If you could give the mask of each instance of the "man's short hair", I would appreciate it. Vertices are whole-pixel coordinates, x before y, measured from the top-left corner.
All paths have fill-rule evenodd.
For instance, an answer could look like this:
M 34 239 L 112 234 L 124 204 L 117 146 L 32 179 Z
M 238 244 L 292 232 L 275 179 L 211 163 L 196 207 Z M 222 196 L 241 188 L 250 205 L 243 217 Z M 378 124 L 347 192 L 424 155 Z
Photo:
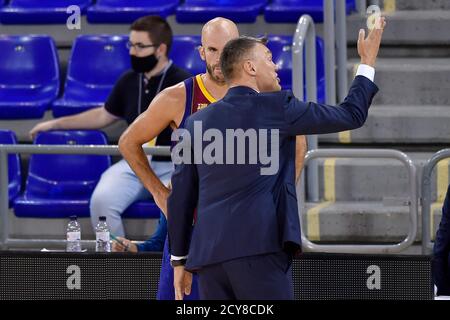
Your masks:
M 220 59 L 220 65 L 222 73 L 226 81 L 230 81 L 232 79 L 236 76 L 236 67 L 239 62 L 248 57 L 248 55 L 251 51 L 257 44 L 261 44 L 265 45 L 267 42 L 267 37 L 259 38 L 250 37 L 244 36 L 239 37 L 239 38 L 228 41 L 223 50 Z
M 143 31 L 148 33 L 149 37 L 154 44 L 160 44 L 164 43 L 167 47 L 167 56 L 169 52 L 172 44 L 172 39 L 173 35 L 172 30 L 170 26 L 167 21 L 160 17 L 151 15 L 142 17 L 134 21 L 130 27 L 130 31 Z

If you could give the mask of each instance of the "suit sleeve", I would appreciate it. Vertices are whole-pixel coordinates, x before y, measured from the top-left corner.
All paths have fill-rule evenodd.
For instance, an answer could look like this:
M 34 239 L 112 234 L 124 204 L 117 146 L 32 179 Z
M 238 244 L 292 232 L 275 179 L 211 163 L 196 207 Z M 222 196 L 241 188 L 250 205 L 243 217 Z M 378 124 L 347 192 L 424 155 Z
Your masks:
M 189 152 L 190 163 L 184 162 L 175 166 L 175 170 L 171 179 L 172 189 L 168 199 L 168 224 L 169 250 L 171 255 L 180 257 L 188 255 L 189 247 L 194 215 L 198 200 L 199 186 L 197 168 L 194 162 L 194 154 L 192 148 L 189 143 L 189 148 L 183 149 L 185 152 Z M 192 121 L 188 117 L 186 124 L 187 131 L 191 133 L 190 129 Z
M 450 271 L 449 269 L 450 239 L 450 187 L 449 185 L 444 203 L 442 211 L 442 217 L 436 236 L 433 253 L 434 253 L 433 260 L 433 275 L 434 281 L 438 289 L 437 295 L 450 295 Z
M 363 76 L 357 76 L 354 80 L 348 94 L 343 103 L 336 106 L 332 106 L 310 102 L 303 102 L 294 97 L 291 92 L 286 95 L 284 103 L 284 118 L 288 135 L 319 134 L 331 133 L 355 129 L 361 127 L 367 119 L 368 111 L 374 96 L 378 91 L 378 87 L 371 81 Z

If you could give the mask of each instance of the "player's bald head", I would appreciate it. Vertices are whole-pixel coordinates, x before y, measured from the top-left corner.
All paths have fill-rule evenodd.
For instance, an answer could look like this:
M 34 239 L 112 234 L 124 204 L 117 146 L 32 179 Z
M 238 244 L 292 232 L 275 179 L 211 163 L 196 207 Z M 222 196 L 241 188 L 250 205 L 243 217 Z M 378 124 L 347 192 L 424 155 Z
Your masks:
M 213 81 L 220 84 L 225 84 L 222 74 L 219 61 L 222 50 L 228 41 L 238 38 L 239 34 L 236 24 L 232 21 L 228 19 L 220 17 L 218 17 L 209 21 L 203 26 L 202 33 L 202 38 L 201 40 L 202 44 L 199 50 L 201 57 L 206 63 L 207 72 Z
M 211 20 L 210 20 L 203 26 L 202 31 L 202 43 L 209 41 L 213 37 L 219 39 L 233 39 L 239 37 L 239 32 L 237 27 L 235 23 L 227 18 L 217 17 Z

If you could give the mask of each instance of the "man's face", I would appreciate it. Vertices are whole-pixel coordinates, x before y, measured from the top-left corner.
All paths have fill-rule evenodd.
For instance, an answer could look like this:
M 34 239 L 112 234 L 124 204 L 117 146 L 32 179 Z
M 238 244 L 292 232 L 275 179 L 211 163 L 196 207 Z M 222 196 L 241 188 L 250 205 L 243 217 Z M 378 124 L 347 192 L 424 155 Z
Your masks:
M 258 89 L 262 92 L 280 91 L 281 87 L 279 83 L 280 81 L 277 74 L 277 66 L 272 60 L 272 53 L 265 45 L 261 44 L 257 44 L 253 50 L 253 56 L 251 59 L 254 64 L 255 74 L 256 81 Z
M 143 57 L 148 56 L 154 53 L 157 48 L 150 45 L 155 45 L 151 40 L 147 32 L 143 31 L 137 31 L 131 30 L 129 37 L 129 41 L 132 45 L 129 50 L 129 54 L 139 57 Z M 145 47 L 149 45 L 151 47 Z
M 215 82 L 220 84 L 224 84 L 225 82 L 220 66 L 220 56 L 225 45 L 228 41 L 236 37 L 227 33 L 220 35 L 218 34 L 214 37 L 210 34 L 203 37 L 202 41 L 202 45 L 199 50 L 200 52 L 201 58 L 205 61 L 206 65 L 207 71 L 210 76 Z

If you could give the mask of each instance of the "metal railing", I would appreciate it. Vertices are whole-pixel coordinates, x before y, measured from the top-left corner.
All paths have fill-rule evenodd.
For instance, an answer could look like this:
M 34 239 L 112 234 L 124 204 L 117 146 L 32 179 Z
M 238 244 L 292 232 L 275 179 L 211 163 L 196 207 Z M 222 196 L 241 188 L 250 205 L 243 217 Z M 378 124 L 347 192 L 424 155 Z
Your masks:
M 347 42 L 346 13 L 346 1 L 341 1 L 337 0 L 336 3 L 335 15 L 336 17 L 336 48 L 337 56 L 336 54 L 337 62 L 337 80 L 338 102 L 343 102 L 348 93 L 348 83 L 347 60 Z
M 365 16 L 366 14 L 367 4 L 367 0 L 357 0 L 356 3 L 356 8 L 357 12 L 362 16 Z
M 324 14 L 324 31 L 325 53 L 325 68 L 326 90 L 326 103 L 332 105 L 336 105 L 336 86 L 337 92 L 338 102 L 343 102 L 348 93 L 347 59 L 347 55 L 346 6 L 346 1 L 337 0 L 335 4 L 335 0 L 323 0 Z M 365 12 L 366 5 L 365 1 L 358 4 L 358 9 Z
M 329 105 L 335 105 L 337 102 L 336 97 L 341 102 L 344 100 L 348 93 L 347 60 L 346 1 L 337 0 L 335 5 L 335 0 L 323 0 L 324 14 L 325 70 L 325 102 Z M 303 15 L 298 21 L 293 42 L 293 87 L 294 95 L 300 99 L 304 99 L 303 90 L 303 48 L 307 50 L 306 57 L 306 78 L 307 96 L 309 101 L 317 102 L 317 88 L 316 75 L 312 76 L 310 72 L 316 73 L 316 69 L 315 54 L 316 50 L 315 41 L 315 27 L 312 18 L 308 15 Z M 317 164 L 314 160 L 309 166 L 307 170 L 308 188 L 308 199 L 312 201 L 318 201 L 318 173 Z M 317 134 L 313 136 L 308 136 L 308 150 L 314 150 L 318 148 L 318 141 Z M 360 13 L 364 15 L 366 14 L 367 1 L 357 1 L 357 6 Z M 336 84 L 338 89 L 338 96 L 336 96 Z M 336 79 L 336 65 L 337 67 L 337 82 Z
M 379 7 L 381 6 L 381 4 L 380 0 L 356 0 L 356 10 L 361 16 L 365 16 L 367 13 L 367 8 L 371 5 L 375 5 Z
M 56 239 L 10 239 L 10 230 L 8 218 L 9 208 L 8 181 L 8 154 L 74 154 L 107 155 L 120 155 L 118 146 L 104 145 L 4 145 L 0 144 L 0 231 L 1 229 L 0 246 L 6 249 L 10 244 L 19 245 L 35 244 L 46 245 L 64 244 L 66 240 Z M 170 156 L 170 147 L 145 147 L 144 150 L 146 154 L 158 156 Z M 84 240 L 83 243 L 88 243 L 93 242 Z
M 325 102 L 330 105 L 336 105 L 336 80 L 335 67 L 336 63 L 335 46 L 335 19 L 334 0 L 323 0 L 324 14 L 324 32 L 325 54 L 325 73 L 326 93 Z
M 431 252 L 432 248 L 430 224 L 431 217 L 430 215 L 434 213 L 431 210 L 431 177 L 433 170 L 439 161 L 450 157 L 450 149 L 443 149 L 436 153 L 428 160 L 423 169 L 421 180 L 421 191 L 422 225 L 422 254 L 428 254 Z
M 302 244 L 304 251 L 311 251 L 333 253 L 367 253 L 371 254 L 392 253 L 399 253 L 412 245 L 415 240 L 417 233 L 418 201 L 416 168 L 411 159 L 405 154 L 397 150 L 381 149 L 354 149 L 350 150 L 342 149 L 310 150 L 305 157 L 305 164 L 311 159 L 323 157 L 356 158 L 368 158 L 372 159 L 387 158 L 396 159 L 400 161 L 407 167 L 410 181 L 410 190 L 409 230 L 407 236 L 402 242 L 392 245 L 319 245 L 312 242 L 306 237 L 303 228 L 303 223 L 301 223 L 302 233 Z M 301 216 L 304 209 L 305 200 L 304 191 L 301 184 L 302 178 L 297 184 L 297 189 L 298 201 L 300 202 L 299 209 L 299 216 L 301 221 Z
M 305 60 L 306 66 L 305 70 L 306 76 L 306 89 L 308 101 L 317 102 L 317 90 L 316 47 L 316 35 L 315 26 L 312 18 L 308 15 L 303 15 L 298 21 L 295 33 L 293 38 L 292 51 L 292 61 L 293 65 L 292 72 L 292 85 L 294 94 L 299 100 L 304 100 L 304 82 L 303 78 L 304 62 Z M 313 201 L 318 201 L 319 197 L 318 172 L 318 165 L 315 160 L 307 167 L 308 185 L 308 197 Z M 309 150 L 314 150 L 318 148 L 318 140 L 317 135 L 309 135 L 307 138 Z M 304 58 L 304 51 L 306 51 L 306 57 Z

